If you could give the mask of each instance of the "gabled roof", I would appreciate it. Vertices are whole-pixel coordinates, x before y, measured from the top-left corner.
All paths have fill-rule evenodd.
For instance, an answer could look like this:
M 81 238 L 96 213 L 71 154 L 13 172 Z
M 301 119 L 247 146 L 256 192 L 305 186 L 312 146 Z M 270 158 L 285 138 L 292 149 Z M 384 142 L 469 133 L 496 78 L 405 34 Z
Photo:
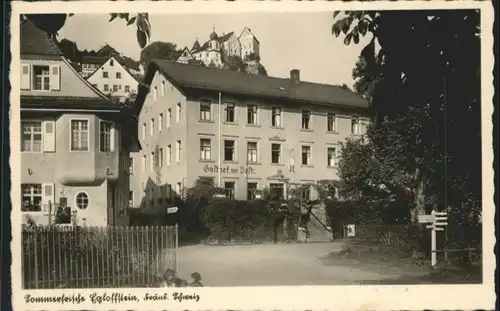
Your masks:
M 258 43 L 260 44 L 259 40 L 257 38 L 252 32 L 250 28 L 246 27 L 245 27 L 240 34 L 240 37 L 239 35 L 238 39 L 241 38 L 241 37 L 245 31 L 246 30 L 248 30 L 250 34 L 252 34 L 253 37 L 257 42 Z
M 90 75 L 88 75 L 86 79 L 88 80 L 97 72 L 107 63 L 109 59 L 113 59 L 118 63 L 119 63 L 124 70 L 135 80 L 138 81 L 136 75 L 132 74 L 126 65 L 125 67 L 121 61 L 122 59 L 113 55 L 105 58 L 106 60 L 99 65 Z
M 108 56 L 83 56 L 82 59 L 81 63 L 84 64 L 92 64 L 101 65 L 105 63 L 110 57 Z
M 177 61 L 180 61 L 178 60 L 184 57 L 188 57 L 188 56 L 192 58 L 193 59 L 194 57 L 191 52 L 186 46 L 181 53 L 182 54 L 178 57 Z M 188 55 L 185 55 L 186 54 Z
M 193 51 L 201 48 L 200 44 L 197 38 L 196 41 L 194 43 L 192 49 L 191 47 L 191 51 Z
M 159 71 L 176 86 L 182 90 L 196 89 L 201 90 L 227 93 L 235 95 L 252 96 L 280 100 L 329 105 L 350 108 L 368 108 L 368 102 L 354 93 L 338 86 L 301 81 L 297 84 L 293 84 L 289 79 L 247 74 L 246 73 L 196 66 L 156 59 L 152 61 L 145 78 L 145 85 L 151 84 L 155 71 Z M 137 107 L 140 111 L 147 91 L 147 87 L 139 89 Z
M 230 32 L 230 33 L 220 36 L 218 39 L 219 42 L 223 43 L 230 39 L 231 37 L 232 35 L 233 37 L 234 32 Z
M 54 41 L 50 38 L 46 32 L 37 27 L 34 23 L 26 19 L 21 21 L 20 34 L 21 41 L 20 48 L 20 54 L 31 54 L 53 56 L 62 56 L 63 54 Z

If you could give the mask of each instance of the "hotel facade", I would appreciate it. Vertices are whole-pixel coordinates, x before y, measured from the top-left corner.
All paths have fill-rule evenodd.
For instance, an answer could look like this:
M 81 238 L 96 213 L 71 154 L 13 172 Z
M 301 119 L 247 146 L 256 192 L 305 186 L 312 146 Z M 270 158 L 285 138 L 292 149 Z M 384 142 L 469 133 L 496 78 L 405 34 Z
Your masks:
M 64 57 L 53 40 L 44 32 L 27 19 L 21 22 L 21 75 L 20 80 L 21 136 L 21 207 L 24 223 L 31 219 L 38 225 L 56 224 L 61 225 L 74 225 L 76 220 L 79 225 L 101 226 L 127 223 L 126 210 L 129 198 L 129 177 L 128 166 L 129 152 L 139 150 L 135 126 L 127 108 L 110 100 L 81 77 Z M 58 207 L 62 207 L 69 216 L 62 221 L 56 220 Z
M 146 83 L 149 87 L 141 87 L 138 94 L 137 105 L 139 139 L 143 149 L 131 156 L 131 205 L 135 207 L 150 206 L 182 194 L 183 189 L 192 187 L 199 178 L 209 178 L 217 186 L 225 189 L 228 196 L 243 200 L 251 198 L 256 189 L 269 188 L 280 196 L 286 197 L 286 184 L 309 184 L 321 180 L 337 180 L 337 159 L 341 143 L 348 138 L 358 138 L 364 134 L 368 121 L 368 102 L 349 91 L 340 87 L 300 81 L 300 72 L 292 69 L 289 79 L 274 78 L 158 60 L 153 62 L 146 72 Z M 312 188 L 309 197 L 313 200 L 316 195 Z

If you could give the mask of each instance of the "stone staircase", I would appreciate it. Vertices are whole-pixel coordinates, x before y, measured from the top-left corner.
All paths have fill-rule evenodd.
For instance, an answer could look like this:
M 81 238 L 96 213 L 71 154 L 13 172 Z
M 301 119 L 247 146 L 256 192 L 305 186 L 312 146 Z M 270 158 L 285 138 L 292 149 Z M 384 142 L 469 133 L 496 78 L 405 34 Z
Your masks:
M 326 228 L 327 220 L 326 210 L 324 206 L 320 204 L 320 205 L 313 207 L 311 212 L 310 219 L 307 224 L 307 231 L 299 229 L 298 236 L 298 241 L 306 243 L 323 242 L 329 242 L 333 241 L 333 235 L 330 229 Z

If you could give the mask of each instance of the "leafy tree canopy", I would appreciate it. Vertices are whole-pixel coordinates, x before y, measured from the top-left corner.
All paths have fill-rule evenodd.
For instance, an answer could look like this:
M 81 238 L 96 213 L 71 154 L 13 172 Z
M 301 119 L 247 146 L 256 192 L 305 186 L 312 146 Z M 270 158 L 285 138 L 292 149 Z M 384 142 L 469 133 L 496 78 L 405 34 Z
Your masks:
M 353 71 L 356 92 L 370 99 L 374 123 L 368 134 L 368 147 L 362 144 L 349 143 L 344 147 L 340 170 L 340 174 L 348 189 L 365 193 L 374 191 L 383 185 L 395 193 L 407 193 L 412 197 L 414 204 L 413 222 L 417 215 L 424 212 L 425 205 L 431 200 L 443 207 L 450 204 L 456 206 L 472 197 L 479 203 L 481 196 L 481 163 L 480 60 L 479 12 L 475 10 L 440 10 L 432 11 L 416 10 L 412 11 L 357 11 L 335 12 L 332 32 L 336 37 L 343 38 L 345 44 L 357 44 L 361 36 L 371 36 L 371 41 L 362 50 L 359 61 Z

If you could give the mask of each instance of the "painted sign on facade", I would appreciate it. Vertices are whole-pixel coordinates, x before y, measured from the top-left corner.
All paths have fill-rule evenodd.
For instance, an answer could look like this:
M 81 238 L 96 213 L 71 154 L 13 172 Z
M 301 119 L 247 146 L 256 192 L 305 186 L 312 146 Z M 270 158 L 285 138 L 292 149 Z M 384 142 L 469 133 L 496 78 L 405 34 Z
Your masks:
M 220 167 L 216 165 L 205 165 L 203 169 L 204 173 L 219 173 L 219 172 L 223 174 L 235 174 L 252 175 L 256 174 L 256 172 L 254 168 L 250 167 L 240 166 L 241 167 L 236 167 L 228 166 L 230 165 Z

